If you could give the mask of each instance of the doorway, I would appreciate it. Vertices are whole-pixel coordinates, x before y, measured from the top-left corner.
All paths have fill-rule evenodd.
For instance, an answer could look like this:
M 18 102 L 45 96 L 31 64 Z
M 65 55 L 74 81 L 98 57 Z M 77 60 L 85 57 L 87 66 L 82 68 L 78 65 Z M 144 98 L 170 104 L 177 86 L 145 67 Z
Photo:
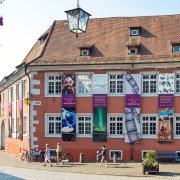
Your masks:
M 2 121 L 1 126 L 1 144 L 0 148 L 3 149 L 5 149 L 5 125 L 4 121 Z

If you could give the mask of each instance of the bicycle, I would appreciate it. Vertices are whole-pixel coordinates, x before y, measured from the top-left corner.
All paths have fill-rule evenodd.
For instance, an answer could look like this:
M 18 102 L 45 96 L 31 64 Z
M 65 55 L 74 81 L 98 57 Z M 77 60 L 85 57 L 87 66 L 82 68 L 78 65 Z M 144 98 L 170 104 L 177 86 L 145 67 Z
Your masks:
M 66 150 L 65 153 L 61 155 L 60 159 L 63 163 L 63 161 L 72 162 L 73 161 L 73 157 L 69 152 L 68 154 Z
M 40 150 L 38 152 L 37 150 L 31 149 L 31 152 L 30 157 L 31 161 L 43 161 L 44 159 L 44 155 L 46 153 Z
M 21 159 L 22 161 L 27 160 L 25 161 L 30 162 L 30 156 L 27 150 L 23 149 L 23 154 L 22 152 Z

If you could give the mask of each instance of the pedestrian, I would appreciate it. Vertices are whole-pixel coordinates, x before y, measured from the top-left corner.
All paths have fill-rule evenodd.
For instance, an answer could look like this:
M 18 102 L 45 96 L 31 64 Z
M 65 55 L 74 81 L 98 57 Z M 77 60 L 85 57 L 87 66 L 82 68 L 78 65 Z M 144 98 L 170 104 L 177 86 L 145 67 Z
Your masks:
M 52 166 L 52 164 L 50 158 L 50 148 L 48 144 L 46 144 L 45 155 L 44 154 L 45 158 L 45 162 L 44 165 L 45 167 L 47 162 L 51 164 L 49 165 Z
M 57 156 L 57 165 L 59 165 L 59 163 L 62 153 L 62 149 L 60 144 L 58 142 L 57 144 L 56 152 Z
M 104 144 L 102 147 L 102 150 L 100 154 L 98 155 L 101 155 L 101 163 L 99 165 L 100 168 L 104 160 L 106 166 L 105 166 L 107 169 L 108 165 L 106 158 L 106 148 Z

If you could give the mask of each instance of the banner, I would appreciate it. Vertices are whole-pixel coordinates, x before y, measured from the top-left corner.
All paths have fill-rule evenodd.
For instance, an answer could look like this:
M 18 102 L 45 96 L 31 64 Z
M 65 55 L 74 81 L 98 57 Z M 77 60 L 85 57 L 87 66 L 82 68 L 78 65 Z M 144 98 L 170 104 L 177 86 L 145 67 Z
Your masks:
M 108 94 L 108 74 L 93 74 L 93 94 Z
M 0 20 L 0 25 L 3 26 L 3 17 L 1 15 Z
M 174 83 L 175 77 L 173 73 L 167 73 L 163 74 L 159 74 L 158 85 L 158 94 L 174 94 Z
M 125 117 L 125 125 L 126 129 L 125 134 L 125 142 L 135 142 L 139 141 L 140 127 L 140 103 L 141 85 L 141 75 L 139 74 L 127 74 L 126 77 L 126 92 Z
M 159 108 L 159 114 L 158 112 L 159 120 L 159 132 L 158 130 L 159 138 L 159 142 L 163 142 L 172 141 L 173 139 L 173 126 L 174 112 L 173 108 Z
M 75 89 L 75 75 L 73 74 L 62 75 L 62 140 L 67 141 L 75 141 L 76 135 L 76 106 Z
M 172 73 L 166 73 L 164 74 L 159 74 L 158 87 L 158 119 L 159 117 L 158 126 L 158 130 L 159 142 L 171 142 L 173 139 L 173 128 L 174 110 L 174 87 L 175 75 Z
M 107 137 L 107 94 L 94 94 L 93 97 L 93 141 L 99 142 L 106 141 Z

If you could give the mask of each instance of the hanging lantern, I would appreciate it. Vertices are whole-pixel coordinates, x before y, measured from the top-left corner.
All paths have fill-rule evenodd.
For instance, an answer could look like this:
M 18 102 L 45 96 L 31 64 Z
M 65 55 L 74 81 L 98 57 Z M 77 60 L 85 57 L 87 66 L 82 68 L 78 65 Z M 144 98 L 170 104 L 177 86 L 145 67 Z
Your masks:
M 28 105 L 31 103 L 31 99 L 29 98 L 25 98 L 24 101 L 25 104 Z
M 64 12 L 67 13 L 67 18 L 69 25 L 69 30 L 77 35 L 75 36 L 78 37 L 78 34 L 82 33 L 86 31 L 87 25 L 89 20 L 89 16 L 91 16 L 91 15 L 79 7 L 79 1 L 77 1 L 77 8 L 75 9 L 69 10 Z

